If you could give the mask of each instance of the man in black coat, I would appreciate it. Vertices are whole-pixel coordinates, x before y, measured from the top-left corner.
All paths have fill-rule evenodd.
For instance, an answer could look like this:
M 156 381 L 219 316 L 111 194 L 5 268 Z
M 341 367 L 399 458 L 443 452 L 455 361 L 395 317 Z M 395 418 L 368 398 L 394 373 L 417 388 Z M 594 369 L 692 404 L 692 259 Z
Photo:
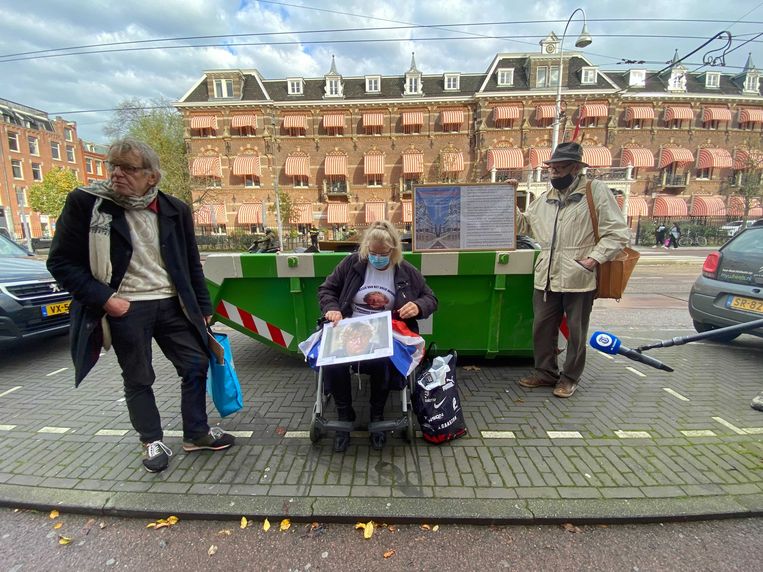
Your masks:
M 191 211 L 185 203 L 158 190 L 161 175 L 157 153 L 143 142 L 128 138 L 116 142 L 110 147 L 107 162 L 110 181 L 79 188 L 70 193 L 57 223 L 47 265 L 54 277 L 73 294 L 71 344 L 77 385 L 97 362 L 101 347 L 113 347 L 122 370 L 126 402 L 131 421 L 145 448 L 144 467 L 152 473 L 166 469 L 172 452 L 164 443 L 160 416 L 152 388 L 155 376 L 152 364 L 152 339 L 156 340 L 164 355 L 172 362 L 181 378 L 181 408 L 185 451 L 220 450 L 233 446 L 234 438 L 217 427 L 210 429 L 207 419 L 205 390 L 209 356 L 206 330 L 212 311 L 194 235 Z

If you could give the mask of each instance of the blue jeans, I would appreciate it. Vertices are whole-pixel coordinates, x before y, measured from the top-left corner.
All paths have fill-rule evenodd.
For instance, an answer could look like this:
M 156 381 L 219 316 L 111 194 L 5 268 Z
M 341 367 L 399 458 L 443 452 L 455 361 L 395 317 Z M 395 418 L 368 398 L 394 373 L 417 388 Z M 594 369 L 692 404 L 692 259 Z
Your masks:
M 181 410 L 184 441 L 191 441 L 204 436 L 209 432 L 206 409 L 206 380 L 209 358 L 196 330 L 184 314 L 177 297 L 165 299 L 131 302 L 128 312 L 120 318 L 108 317 L 112 338 L 112 344 L 122 371 L 125 397 L 130 419 L 142 442 L 147 443 L 163 439 L 161 420 L 152 387 L 156 377 L 152 364 L 152 339 L 156 340 L 163 353 L 173 365 L 181 379 Z

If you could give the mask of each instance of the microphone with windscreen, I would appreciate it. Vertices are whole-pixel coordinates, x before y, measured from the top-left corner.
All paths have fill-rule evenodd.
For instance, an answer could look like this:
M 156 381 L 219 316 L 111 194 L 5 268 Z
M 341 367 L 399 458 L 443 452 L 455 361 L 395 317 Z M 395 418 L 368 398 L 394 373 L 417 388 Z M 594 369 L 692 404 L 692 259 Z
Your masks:
M 600 331 L 596 331 L 590 339 L 590 346 L 602 352 L 613 355 L 622 355 L 630 359 L 667 372 L 675 371 L 670 367 L 656 359 L 643 354 L 638 351 L 623 346 L 620 339 L 613 334 Z

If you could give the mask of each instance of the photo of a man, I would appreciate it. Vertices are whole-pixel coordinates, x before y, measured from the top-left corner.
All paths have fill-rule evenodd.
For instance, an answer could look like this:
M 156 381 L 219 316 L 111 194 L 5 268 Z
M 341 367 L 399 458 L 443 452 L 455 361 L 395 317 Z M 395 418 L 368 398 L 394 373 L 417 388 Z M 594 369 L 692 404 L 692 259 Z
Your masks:
M 325 365 L 360 361 L 392 356 L 391 313 L 387 311 L 354 318 L 343 319 L 335 326 L 328 324 L 324 325 L 320 350 L 318 356 L 317 365 Z M 371 302 L 384 305 L 383 301 L 371 298 Z

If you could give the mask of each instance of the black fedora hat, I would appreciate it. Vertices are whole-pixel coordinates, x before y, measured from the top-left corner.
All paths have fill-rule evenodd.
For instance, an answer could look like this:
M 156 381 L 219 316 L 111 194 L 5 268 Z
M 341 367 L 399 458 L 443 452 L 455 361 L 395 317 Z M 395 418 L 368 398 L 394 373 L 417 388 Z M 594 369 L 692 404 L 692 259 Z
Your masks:
M 575 142 L 565 142 L 557 145 L 550 159 L 544 162 L 544 164 L 550 164 L 560 162 L 569 162 L 571 161 L 579 163 L 584 167 L 588 167 L 587 163 L 583 162 L 582 158 L 583 154 L 583 150 L 581 145 Z

